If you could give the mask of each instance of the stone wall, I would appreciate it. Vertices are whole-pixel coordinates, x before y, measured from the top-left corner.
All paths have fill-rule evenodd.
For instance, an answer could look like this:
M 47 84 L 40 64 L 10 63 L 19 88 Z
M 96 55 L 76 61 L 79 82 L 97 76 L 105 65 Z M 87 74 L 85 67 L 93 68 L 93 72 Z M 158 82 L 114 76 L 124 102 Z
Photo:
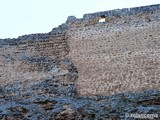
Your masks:
M 27 35 L 19 37 L 16 39 L 5 39 L 0 41 L 0 84 L 4 86 L 5 85 L 13 83 L 11 82 L 15 82 L 19 81 L 26 84 L 33 83 L 40 80 L 44 79 L 48 79 L 53 77 L 54 73 L 58 73 L 56 72 L 57 70 L 60 74 L 64 74 L 68 72 L 67 70 L 63 70 L 63 68 L 58 68 L 57 61 L 66 58 L 65 56 L 67 55 L 69 51 L 69 47 L 66 40 L 65 33 L 65 32 L 61 30 L 61 32 L 55 32 L 44 34 L 39 34 Z
M 68 21 L 69 29 L 67 33 L 70 38 L 68 39 L 70 48 L 70 52 L 68 56 L 77 66 L 79 74 L 79 77 L 77 83 L 77 91 L 79 95 L 110 95 L 125 92 L 132 92 L 148 90 L 155 89 L 159 90 L 160 86 L 160 34 L 160 10 L 158 10 L 160 6 L 150 6 L 152 7 L 133 8 L 129 9 L 115 10 L 107 12 L 103 12 L 92 14 L 87 14 L 81 19 L 73 19 L 69 18 L 70 24 Z M 106 23 L 98 23 L 98 16 L 106 14 Z
M 128 120 L 136 118 L 130 115 L 134 115 L 146 119 L 158 119 L 160 116 L 160 34 L 160 5 L 153 5 L 144 7 L 109 11 L 84 15 L 80 20 L 73 16 L 68 18 L 67 22 L 54 29 L 50 32 L 45 34 L 36 34 L 20 36 L 16 39 L 0 39 L 0 119 L 3 120 L 87 120 L 97 120 L 112 119 L 116 120 L 123 119 Z M 98 15 L 106 15 L 106 22 L 102 23 L 98 23 Z
M 82 18 L 78 19 L 74 16 L 70 16 L 65 23 L 54 29 L 50 32 L 45 34 L 36 34 L 20 36 L 16 39 L 6 39 L 0 40 L 0 82 L 1 86 L 19 82 L 23 84 L 28 84 L 47 79 L 51 79 L 57 76 L 58 80 L 64 83 L 69 83 L 76 84 L 77 95 L 85 95 L 89 96 L 98 95 L 109 95 L 126 92 L 132 92 L 150 90 L 154 89 L 159 90 L 160 86 L 160 13 L 160 5 L 154 5 L 150 6 L 140 7 L 134 8 L 108 11 L 89 14 L 85 14 Z M 105 15 L 106 22 L 102 23 L 98 23 L 98 17 L 101 15 Z M 68 63 L 74 63 L 73 67 L 69 67 Z M 69 68 L 75 68 L 74 69 L 74 74 L 70 74 L 72 70 Z M 78 79 L 76 82 L 77 75 L 76 66 L 78 70 Z M 75 79 L 71 79 L 75 76 Z

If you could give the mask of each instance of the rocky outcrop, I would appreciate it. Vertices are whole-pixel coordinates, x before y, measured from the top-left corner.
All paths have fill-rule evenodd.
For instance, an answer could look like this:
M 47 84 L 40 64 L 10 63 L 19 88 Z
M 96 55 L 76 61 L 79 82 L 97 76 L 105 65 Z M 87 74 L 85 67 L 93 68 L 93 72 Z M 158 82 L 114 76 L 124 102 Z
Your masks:
M 45 80 L 40 83 L 25 89 L 27 90 L 22 94 L 21 90 L 14 86 L 1 88 L 1 93 L 2 95 L 0 101 L 0 119 L 5 120 L 63 120 L 80 120 L 78 119 L 87 120 L 97 120 L 116 119 L 114 120 L 121 119 L 135 119 L 126 115 L 133 114 L 142 114 L 155 115 L 149 118 L 152 119 L 159 120 L 160 108 L 160 92 L 155 90 L 151 91 L 147 91 L 142 93 L 129 93 L 121 94 L 113 96 L 105 96 L 79 97 L 75 96 L 76 94 L 75 85 L 63 85 L 57 82 L 55 77 L 51 80 Z M 148 119 L 146 116 L 144 119 Z M 14 95 L 12 94 L 14 90 Z

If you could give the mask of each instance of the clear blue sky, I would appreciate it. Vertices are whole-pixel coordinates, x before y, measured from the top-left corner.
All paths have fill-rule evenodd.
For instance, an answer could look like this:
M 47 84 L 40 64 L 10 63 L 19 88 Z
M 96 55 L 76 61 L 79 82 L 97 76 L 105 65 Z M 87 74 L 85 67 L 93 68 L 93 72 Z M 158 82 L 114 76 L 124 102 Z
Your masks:
M 149 5 L 156 4 L 160 4 L 160 0 L 0 0 L 0 38 L 17 38 L 17 37 L 25 34 L 38 33 L 43 33 L 50 32 L 53 28 L 58 26 L 66 21 L 68 16 L 73 15 L 74 15 L 78 18 L 80 18 L 86 13 L 90 13 L 94 12 L 103 11 L 120 8 L 127 8 L 132 7 Z

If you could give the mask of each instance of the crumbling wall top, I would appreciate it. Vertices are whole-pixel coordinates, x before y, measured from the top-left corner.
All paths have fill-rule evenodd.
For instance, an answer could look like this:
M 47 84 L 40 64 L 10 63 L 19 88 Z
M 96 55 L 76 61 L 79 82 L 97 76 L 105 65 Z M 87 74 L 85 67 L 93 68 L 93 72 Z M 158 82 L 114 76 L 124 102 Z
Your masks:
M 150 13 L 155 12 L 159 10 L 160 10 L 160 4 L 158 4 L 154 5 L 145 6 L 130 8 L 118 9 L 106 11 L 98 12 L 94 13 L 84 14 L 82 19 L 85 20 L 93 19 L 97 19 L 99 16 L 104 15 L 107 17 L 114 16 L 123 16 L 132 15 L 140 13 Z M 69 16 L 66 23 L 75 21 L 77 20 L 75 16 Z

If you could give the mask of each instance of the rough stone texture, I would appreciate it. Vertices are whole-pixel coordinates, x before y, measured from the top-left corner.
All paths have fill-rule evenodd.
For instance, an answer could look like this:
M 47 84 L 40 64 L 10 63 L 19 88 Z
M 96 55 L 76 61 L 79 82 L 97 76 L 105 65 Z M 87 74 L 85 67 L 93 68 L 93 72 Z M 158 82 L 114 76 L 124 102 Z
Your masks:
M 111 119 L 115 120 L 122 119 L 136 119 L 128 116 L 125 114 L 154 114 L 159 115 L 152 118 L 158 120 L 160 113 L 160 5 L 153 5 L 149 6 L 118 10 L 114 10 L 89 14 L 85 14 L 82 18 L 78 19 L 73 16 L 68 17 L 66 23 L 61 25 L 50 32 L 45 34 L 34 34 L 21 36 L 16 39 L 0 39 L 0 119 L 5 120 L 82 120 L 102 120 Z M 106 22 L 102 23 L 98 23 L 98 17 L 101 15 L 105 15 Z
M 1 46 L 0 51 L 0 81 L 1 85 L 5 85 L 12 82 L 19 81 L 28 83 L 35 82 L 42 79 L 51 78 L 54 74 L 54 70 L 56 71 L 58 70 L 60 75 L 69 72 L 62 68 L 58 68 L 56 62 L 62 59 L 65 59 L 66 53 L 67 55 L 69 51 L 69 47 L 66 40 L 65 36 L 65 32 L 61 30 L 61 32 L 56 32 L 51 34 L 51 35 L 47 34 L 41 35 L 42 34 L 28 35 L 22 36 L 15 40 L 13 39 L 2 40 L 0 43 Z
M 77 90 L 80 95 L 111 95 L 123 92 L 133 91 L 132 92 L 148 90 L 155 89 L 160 89 L 160 26 L 160 11 L 156 10 L 158 11 L 142 12 L 136 14 L 117 16 L 106 16 L 106 22 L 104 23 L 90 22 L 95 24 L 89 24 L 85 22 L 85 18 L 81 19 L 81 21 L 79 24 L 79 19 L 69 24 L 70 28 L 67 32 L 69 35 L 68 43 L 70 47 L 70 51 L 68 57 L 76 64 L 79 73 L 79 77 L 77 83 Z M 96 14 L 100 15 L 101 13 L 93 14 L 87 15 L 93 17 L 93 21 Z
M 102 120 L 111 119 L 115 120 L 124 119 L 129 120 L 135 118 L 127 117 L 126 114 L 153 114 L 160 115 L 160 91 L 149 91 L 138 93 L 134 93 L 122 94 L 111 96 L 105 96 L 83 97 L 74 97 L 70 95 L 65 92 L 60 95 L 60 97 L 53 97 L 54 92 L 60 92 L 56 90 L 55 81 L 52 79 L 48 85 L 48 81 L 43 81 L 42 83 L 38 84 L 33 87 L 27 88 L 28 95 L 21 97 L 18 96 L 21 94 L 18 90 L 14 93 L 18 93 L 17 98 L 10 94 L 8 87 L 3 88 L 3 92 L 1 91 L 4 95 L 3 100 L 1 96 L 0 103 L 0 119 L 5 120 L 82 120 Z M 46 88 L 50 90 L 50 88 L 53 90 L 50 92 L 46 92 Z M 73 90 L 67 93 L 75 93 L 75 89 L 71 89 Z M 159 116 L 156 116 L 150 119 L 158 119 Z M 57 89 L 63 89 L 64 86 L 62 86 Z M 38 89 L 42 91 L 36 91 L 35 95 L 35 89 Z M 16 87 L 11 87 L 13 92 L 13 88 L 17 89 Z M 68 91 L 69 89 L 72 87 L 68 87 Z M 51 87 L 52 84 L 52 88 Z

